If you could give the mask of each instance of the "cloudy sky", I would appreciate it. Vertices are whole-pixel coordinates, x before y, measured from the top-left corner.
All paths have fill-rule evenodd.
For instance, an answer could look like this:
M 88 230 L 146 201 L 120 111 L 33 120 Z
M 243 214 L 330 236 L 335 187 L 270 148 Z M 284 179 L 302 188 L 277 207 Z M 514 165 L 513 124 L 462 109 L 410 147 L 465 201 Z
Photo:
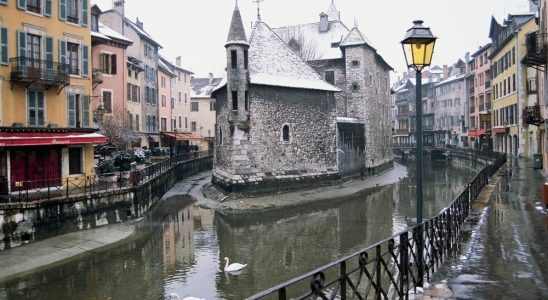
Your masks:
M 467 52 L 474 52 L 479 46 L 489 42 L 488 33 L 491 16 L 495 16 L 499 22 L 509 13 L 526 13 L 530 7 L 527 0 L 360 0 L 334 0 L 343 21 L 350 29 L 356 21 L 360 29 L 371 41 L 376 49 L 395 70 L 394 78 L 405 69 L 403 53 L 399 43 L 414 19 L 422 19 L 438 38 L 433 61 L 434 65 L 452 64 Z M 216 76 L 221 76 L 226 64 L 224 47 L 235 0 L 126 0 L 126 16 L 133 21 L 137 16 L 144 24 L 145 30 L 155 38 L 163 47 L 160 53 L 174 61 L 175 56 L 182 56 L 183 65 L 201 77 L 212 71 Z M 319 13 L 327 11 L 331 0 L 265 0 L 261 4 L 261 18 L 271 27 L 277 27 L 319 21 Z M 257 7 L 253 0 L 237 0 L 239 6 L 248 38 L 251 31 L 251 23 L 256 20 Z M 94 0 L 103 11 L 112 8 L 112 0 Z

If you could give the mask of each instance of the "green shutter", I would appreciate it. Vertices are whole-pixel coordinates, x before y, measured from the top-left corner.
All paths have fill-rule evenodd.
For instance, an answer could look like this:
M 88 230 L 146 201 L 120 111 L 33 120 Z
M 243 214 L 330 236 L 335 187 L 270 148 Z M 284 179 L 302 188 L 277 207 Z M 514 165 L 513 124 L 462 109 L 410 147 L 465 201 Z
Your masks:
M 90 107 L 89 103 L 90 97 L 89 95 L 83 95 L 82 98 L 82 115 L 83 115 L 82 119 L 83 127 L 86 128 L 90 126 Z
M 86 77 L 89 75 L 89 46 L 85 45 L 81 45 L 82 59 L 82 65 L 81 72 L 81 76 Z
M 18 63 L 20 67 L 24 67 L 25 66 L 27 61 L 26 61 L 25 57 L 27 56 L 27 32 L 18 30 L 17 33 L 17 49 Z
M 45 7 L 44 8 L 44 15 L 50 17 L 52 13 L 52 1 L 50 0 L 45 0 L 44 2 Z
M 26 0 L 17 0 L 17 8 L 22 10 L 26 10 L 27 6 Z
M 69 92 L 67 102 L 68 100 L 67 107 L 67 123 L 68 127 L 74 127 L 76 126 L 76 122 L 75 117 L 76 117 L 75 108 L 75 94 Z
M 59 19 L 65 21 L 66 21 L 66 0 L 59 0 Z
M 46 66 L 45 73 L 46 79 L 50 79 L 50 80 L 54 78 L 53 68 L 54 60 L 53 46 L 54 42 L 54 38 L 50 36 L 45 36 L 44 41 L 45 47 L 45 68 Z
M 63 40 L 59 40 L 59 64 L 61 65 L 65 65 L 67 64 L 66 55 L 66 42 Z M 66 68 L 66 67 L 67 66 L 63 67 Z
M 88 24 L 88 0 L 82 0 L 81 3 L 82 3 L 81 8 L 82 6 L 81 13 L 81 25 L 83 26 L 87 26 Z
M 0 64 L 5 65 L 9 64 L 8 53 L 8 29 L 5 27 L 0 27 Z
M 0 4 L 7 5 L 8 4 L 8 0 L 0 0 Z

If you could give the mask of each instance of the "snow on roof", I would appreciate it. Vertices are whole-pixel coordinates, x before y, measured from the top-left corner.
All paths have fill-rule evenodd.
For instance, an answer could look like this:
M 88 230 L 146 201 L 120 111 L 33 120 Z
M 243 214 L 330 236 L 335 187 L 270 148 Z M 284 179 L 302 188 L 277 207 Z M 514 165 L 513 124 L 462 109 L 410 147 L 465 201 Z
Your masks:
M 436 86 L 440 86 L 455 81 L 462 79 L 464 79 L 466 76 L 466 74 L 457 74 L 452 76 L 451 76 L 444 80 L 436 84 Z
M 109 37 L 97 31 L 91 31 L 91 36 L 94 37 L 95 37 L 107 40 L 112 40 Z
M 230 26 L 226 45 L 233 44 L 241 44 L 248 45 L 246 34 L 238 7 L 236 6 L 233 13 Z
M 366 44 L 373 48 L 372 44 L 368 38 L 364 36 L 360 30 L 355 26 L 346 37 L 341 44 L 341 46 L 348 46 L 361 45 Z
M 166 73 L 172 77 L 176 77 L 177 76 L 173 71 L 166 61 L 161 57 L 162 58 L 158 59 L 158 67 L 164 71 Z
M 112 29 L 105 25 L 100 22 L 98 24 L 98 32 L 108 37 L 114 38 L 114 39 L 127 42 L 128 43 L 133 43 L 133 41 L 121 34 Z
M 304 39 L 306 46 L 310 45 L 317 55 L 317 59 L 335 59 L 342 58 L 342 53 L 339 47 L 339 45 L 348 34 L 351 31 L 341 22 L 336 20 L 334 21 L 329 21 L 329 29 L 324 32 L 320 32 L 319 27 L 319 22 L 306 24 L 302 24 L 291 26 L 276 28 L 272 30 L 287 43 L 293 37 L 297 41 Z
M 336 7 L 334 3 L 334 1 L 332 1 L 329 8 L 327 12 L 328 18 L 330 20 L 336 20 L 340 21 L 340 14 Z
M 127 18 L 124 18 L 124 19 L 129 26 L 133 29 L 142 37 L 148 40 L 153 43 L 160 48 L 163 48 L 160 44 L 153 39 L 144 29 L 142 29 L 133 22 Z
M 322 77 L 305 62 L 269 27 L 264 22 L 258 21 L 250 39 L 249 60 L 250 83 L 254 84 L 278 86 L 319 90 L 334 91 L 340 91 L 338 88 L 324 81 Z
M 215 90 L 217 86 L 222 83 L 224 78 L 217 78 L 214 77 L 210 78 L 191 78 L 191 89 L 190 98 L 199 98 L 204 99 L 211 98 L 211 93 Z

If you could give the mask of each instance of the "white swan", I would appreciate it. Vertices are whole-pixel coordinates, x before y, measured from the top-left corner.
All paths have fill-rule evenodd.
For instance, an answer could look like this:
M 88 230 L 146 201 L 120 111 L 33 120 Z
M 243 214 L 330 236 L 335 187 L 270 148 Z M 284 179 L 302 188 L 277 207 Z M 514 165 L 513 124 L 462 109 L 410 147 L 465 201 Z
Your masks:
M 224 258 L 225 264 L 224 271 L 227 272 L 235 272 L 241 270 L 247 266 L 247 264 L 234 263 L 230 264 L 229 263 L 229 258 L 227 257 Z

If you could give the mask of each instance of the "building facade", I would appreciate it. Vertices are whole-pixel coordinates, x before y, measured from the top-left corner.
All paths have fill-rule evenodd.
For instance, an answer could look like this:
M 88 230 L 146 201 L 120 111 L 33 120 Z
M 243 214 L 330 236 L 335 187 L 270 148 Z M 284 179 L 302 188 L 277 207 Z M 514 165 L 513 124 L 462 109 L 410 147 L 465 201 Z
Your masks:
M 158 147 L 160 143 L 159 129 L 158 78 L 158 61 L 159 57 L 158 52 L 162 46 L 152 38 L 144 29 L 144 24 L 138 18 L 134 22 L 125 17 L 125 0 L 117 0 L 113 2 L 113 8 L 102 13 L 100 17 L 100 21 L 110 28 L 121 34 L 134 43 L 127 48 L 128 62 L 128 83 L 136 86 L 135 92 L 138 93 L 138 99 L 128 106 L 138 139 L 134 146 L 151 147 Z M 134 77 L 130 80 L 129 81 L 129 77 Z M 133 86 L 131 86 L 133 94 Z
M 191 77 L 191 90 L 190 99 L 191 103 L 197 103 L 197 110 L 192 112 L 190 120 L 199 120 L 200 124 L 198 128 L 202 129 L 198 132 L 201 142 L 200 148 L 204 150 L 212 150 L 214 146 L 216 114 L 215 109 L 215 100 L 211 97 L 211 93 L 223 80 L 223 78 L 214 77 L 211 72 L 207 78 L 203 78 Z
M 328 83 L 294 52 L 270 27 L 260 20 L 256 22 L 249 42 L 246 37 L 239 10 L 236 5 L 232 18 L 226 45 L 227 63 L 227 72 L 226 83 L 221 84 L 212 93 L 212 97 L 216 99 L 216 138 L 214 156 L 213 183 L 231 192 L 270 192 L 290 189 L 294 187 L 316 186 L 339 179 L 337 163 L 336 122 L 336 107 L 334 93 L 340 90 Z
M 0 128 L 0 194 L 7 195 L 21 188 L 38 188 L 60 185 L 65 179 L 76 180 L 84 180 L 87 175 L 94 175 L 93 144 L 105 142 L 105 138 L 97 133 L 92 123 L 92 107 L 90 103 L 92 92 L 90 13 L 88 0 L 69 1 L 0 1 Z
M 319 22 L 277 28 L 273 29 L 287 44 L 316 70 L 328 82 L 338 87 L 342 92 L 336 93 L 337 115 L 342 123 L 350 120 L 355 124 L 362 124 L 364 128 L 364 139 L 366 144 L 364 151 L 364 166 L 371 170 L 379 169 L 391 164 L 392 160 L 391 140 L 392 134 L 391 102 L 389 72 L 393 70 L 376 50 L 371 42 L 359 29 L 357 25 L 350 29 L 341 21 L 340 14 L 333 0 L 326 13 L 321 13 Z
M 159 132 L 173 132 L 172 124 L 173 114 L 173 109 L 171 104 L 172 94 L 172 87 L 173 79 L 177 76 L 170 66 L 169 60 L 168 62 L 166 58 L 160 56 L 158 64 L 158 76 L 157 76 L 159 83 Z M 167 145 L 162 145 L 160 146 L 164 147 Z
M 472 54 L 471 59 L 468 63 L 469 68 L 468 81 L 469 96 L 468 99 L 469 110 L 468 121 L 468 141 L 471 148 L 478 149 L 492 149 L 491 132 L 491 76 L 490 72 L 491 66 L 489 58 L 491 54 L 491 45 L 490 43 L 479 48 L 476 52 Z
M 528 86 L 529 80 L 536 72 L 522 63 L 526 53 L 526 35 L 537 30 L 534 14 L 525 14 L 523 15 L 509 15 L 501 25 L 493 18 L 491 22 L 489 37 L 491 38 L 493 50 L 490 58 L 491 62 L 492 88 L 492 121 L 494 150 L 510 154 L 530 157 L 535 153 L 540 153 L 539 135 L 537 138 L 538 124 L 540 117 L 540 111 L 535 112 L 539 102 L 531 84 Z

